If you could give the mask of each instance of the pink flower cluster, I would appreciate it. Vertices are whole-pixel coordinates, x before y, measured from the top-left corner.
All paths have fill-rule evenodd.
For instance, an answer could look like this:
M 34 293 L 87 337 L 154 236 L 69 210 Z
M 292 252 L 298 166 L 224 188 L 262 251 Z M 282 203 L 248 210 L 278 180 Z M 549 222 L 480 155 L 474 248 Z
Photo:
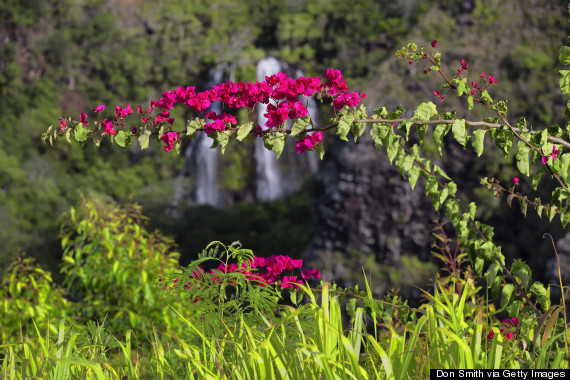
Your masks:
M 178 132 L 165 132 L 161 137 L 161 139 L 166 145 L 163 147 L 165 152 L 169 152 L 173 149 L 174 143 L 175 142 L 179 139 L 179 135 Z
M 206 114 L 206 118 L 212 120 L 212 122 L 205 124 L 205 133 L 208 134 L 221 130 L 225 130 L 227 124 L 237 124 L 236 118 L 232 115 L 226 114 L 225 112 L 218 116 L 215 112 L 211 111 Z
M 510 340 L 514 338 L 517 331 L 519 327 L 519 322 L 517 318 L 512 318 L 510 319 L 505 319 L 502 321 L 502 325 L 506 328 L 501 328 L 500 331 L 501 334 L 505 333 L 504 336 L 507 340 Z M 494 336 L 494 332 L 492 329 L 487 335 L 487 340 L 492 340 Z
M 296 143 L 296 152 L 299 154 L 306 152 L 309 149 L 314 148 L 314 146 L 321 142 L 323 138 L 323 133 L 319 131 L 312 134 L 313 135 L 308 135 L 303 138 Z
M 114 128 L 114 124 L 106 118 L 101 122 L 101 124 L 104 128 L 104 134 L 112 135 L 116 135 L 117 133 L 117 132 Z
M 465 59 L 461 59 L 461 69 L 460 67 L 457 71 L 459 75 L 460 74 L 464 71 L 468 71 L 468 65 Z
M 258 257 L 254 257 L 252 261 L 244 263 L 240 266 L 234 263 L 231 264 L 221 263 L 216 269 L 206 272 L 201 268 L 192 272 L 192 279 L 184 284 L 179 283 L 179 279 L 174 279 L 171 285 L 160 277 L 157 284 L 162 290 L 182 287 L 188 291 L 191 287 L 193 282 L 201 281 L 205 273 L 213 274 L 212 280 L 215 284 L 222 280 L 222 274 L 233 273 L 244 273 L 248 281 L 252 281 L 263 287 L 270 285 L 277 285 L 284 289 L 289 288 L 298 289 L 303 282 L 294 275 L 285 275 L 280 279 L 284 272 L 302 268 L 302 259 L 295 260 L 288 256 L 278 255 L 274 255 L 268 258 Z M 321 276 L 318 269 L 307 269 L 301 272 L 301 278 L 307 280 L 312 277 L 318 280 Z M 232 286 L 235 283 L 231 282 Z
M 62 131 L 66 129 L 67 125 L 67 121 L 60 117 L 59 120 L 60 129 L 62 130 Z
M 488 82 L 490 84 L 497 84 L 498 82 L 495 78 L 495 77 L 491 75 L 485 76 L 487 75 L 483 72 L 481 72 L 481 77 L 482 77 L 484 82 Z
M 329 80 L 323 85 L 319 77 L 302 77 L 294 79 L 283 73 L 267 76 L 264 81 L 252 83 L 248 82 L 226 82 L 212 87 L 212 89 L 197 93 L 194 87 L 180 87 L 173 91 L 165 91 L 159 101 L 151 101 L 151 109 L 158 108 L 164 110 L 172 109 L 177 102 L 192 108 L 197 113 L 201 113 L 209 107 L 211 102 L 219 101 L 231 108 L 252 108 L 258 103 L 268 104 L 267 111 L 264 115 L 268 120 L 265 124 L 266 129 L 280 126 L 289 119 L 299 118 L 308 115 L 308 111 L 302 97 L 309 97 L 324 89 L 328 95 L 332 96 L 336 108 L 340 109 L 346 105 L 350 107 L 356 106 L 366 95 L 359 92 L 348 93 L 349 89 L 339 70 L 328 69 L 325 78 Z M 210 131 L 226 129 L 218 123 L 213 122 L 209 129 Z M 207 118 L 225 123 L 222 119 Z
M 362 99 L 366 98 L 366 94 L 357 91 L 351 92 L 339 70 L 327 69 L 324 84 L 320 77 L 302 77 L 295 79 L 283 73 L 267 76 L 264 81 L 252 82 L 234 82 L 228 81 L 201 92 L 196 92 L 195 87 L 179 87 L 172 91 L 164 91 L 159 100 L 152 100 L 150 107 L 145 109 L 139 104 L 135 109 L 141 116 L 142 124 L 152 123 L 150 128 L 168 123 L 172 126 L 174 122 L 170 110 L 177 104 L 185 105 L 199 115 L 206 111 L 212 103 L 218 101 L 231 109 L 245 107 L 251 110 L 258 104 L 267 104 L 265 116 L 267 120 L 264 127 L 269 129 L 284 127 L 287 120 L 310 116 L 307 107 L 307 98 L 321 92 L 331 97 L 333 107 L 338 110 L 347 107 L 356 107 Z M 135 113 L 130 104 L 125 107 L 115 106 L 114 119 L 105 118 L 101 124 L 104 129 L 103 133 L 109 135 L 117 135 L 117 128 L 125 127 L 125 118 Z M 211 112 L 204 116 L 209 120 L 204 126 L 206 134 L 227 129 L 238 123 L 235 117 L 226 113 L 219 115 Z M 303 137 L 297 144 L 297 152 L 301 154 L 322 141 L 322 133 L 318 132 L 310 136 Z M 184 132 L 169 132 L 160 137 L 165 143 L 164 151 L 171 151 L 174 141 L 184 135 Z M 105 110 L 105 104 L 94 107 L 92 112 L 101 113 Z M 88 126 L 86 113 L 81 113 L 80 119 L 84 126 Z M 62 131 L 67 127 L 67 121 L 60 117 L 59 123 Z M 142 128 L 129 127 L 132 134 L 136 136 Z M 263 136 L 257 125 L 255 136 Z M 156 108 L 157 112 L 153 117 Z

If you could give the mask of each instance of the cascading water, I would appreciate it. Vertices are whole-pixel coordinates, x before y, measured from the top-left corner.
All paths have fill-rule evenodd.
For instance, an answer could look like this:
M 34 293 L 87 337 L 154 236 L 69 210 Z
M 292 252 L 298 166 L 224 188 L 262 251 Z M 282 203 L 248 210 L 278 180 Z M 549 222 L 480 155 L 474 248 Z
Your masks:
M 284 193 L 276 157 L 274 153 L 264 148 L 263 141 L 257 138 L 255 149 L 255 155 L 257 178 L 257 187 L 256 196 L 259 201 L 266 201 L 282 197 Z M 257 81 L 264 81 L 266 76 L 274 75 L 281 71 L 281 64 L 275 57 L 268 57 L 259 61 L 257 65 Z M 267 120 L 264 115 L 266 113 L 267 105 L 259 104 L 257 108 L 257 123 L 265 130 L 264 126 Z
M 273 152 L 264 148 L 262 139 L 257 139 L 254 154 L 256 165 L 256 199 L 260 201 L 267 201 L 280 198 L 298 189 L 304 179 L 318 171 L 318 159 L 315 153 L 309 152 L 301 155 L 295 154 L 295 138 L 289 138 L 279 161 Z M 210 148 L 212 141 L 203 133 L 197 133 L 194 140 L 190 143 L 184 152 L 185 160 L 184 166 L 179 176 L 175 191 L 175 206 L 183 199 L 188 199 L 192 202 L 222 207 L 222 196 L 217 186 L 218 164 L 218 151 Z M 259 61 L 257 68 L 257 81 L 264 81 L 266 77 L 277 73 L 283 70 L 283 64 L 274 57 L 268 57 Z M 222 82 L 224 77 L 224 71 L 220 66 L 209 72 L 208 88 Z M 300 99 L 306 104 L 310 115 L 315 123 L 318 116 L 315 99 L 311 97 L 307 99 Z M 258 104 L 256 111 L 257 123 L 265 129 L 264 125 L 267 120 L 264 115 L 268 105 Z M 208 110 L 221 114 L 221 102 L 214 102 Z M 296 78 L 302 76 L 302 72 L 298 70 L 295 74 Z
M 203 133 L 197 133 L 194 140 L 190 143 L 184 153 L 185 157 L 185 162 L 184 167 L 179 176 L 179 185 L 176 193 L 178 199 L 183 198 L 183 191 L 184 185 L 182 179 L 191 176 L 194 180 L 194 193 L 191 200 L 199 204 L 206 204 L 214 206 L 219 206 L 219 190 L 217 187 L 217 173 L 218 151 L 210 148 L 212 141 Z M 207 84 L 209 89 L 213 86 L 222 82 L 224 75 L 224 70 L 217 68 L 209 71 L 209 80 Z M 209 109 L 221 115 L 222 109 L 221 102 L 213 102 Z
M 274 153 L 264 148 L 261 138 L 256 141 L 255 156 L 257 167 L 257 200 L 264 201 L 280 198 L 298 189 L 303 180 L 307 177 L 307 167 L 312 175 L 318 171 L 318 159 L 315 154 L 310 152 L 301 155 L 295 154 L 295 139 L 289 138 L 278 162 Z M 268 57 L 259 61 L 257 68 L 257 81 L 263 81 L 268 76 L 278 73 L 283 69 L 280 61 L 272 57 Z M 300 99 L 306 104 L 310 115 L 315 123 L 317 116 L 317 107 L 314 98 Z M 266 111 L 267 105 L 259 105 L 257 109 L 257 123 L 265 129 L 264 125 L 267 120 L 263 115 Z M 304 74 L 298 69 L 295 75 L 298 78 Z

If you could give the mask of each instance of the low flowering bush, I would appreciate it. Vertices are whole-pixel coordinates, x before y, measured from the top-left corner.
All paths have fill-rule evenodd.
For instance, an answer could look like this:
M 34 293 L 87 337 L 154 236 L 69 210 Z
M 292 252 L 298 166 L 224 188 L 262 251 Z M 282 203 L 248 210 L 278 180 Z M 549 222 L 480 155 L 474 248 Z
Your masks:
M 519 328 L 519 322 L 518 318 L 514 317 L 509 319 L 504 319 L 501 323 L 503 327 L 498 331 L 503 335 L 506 340 L 512 340 L 517 335 Z M 495 334 L 492 329 L 487 335 L 487 339 L 490 341 L 493 339 Z
M 173 292 L 185 294 L 196 303 L 205 302 L 216 308 L 223 308 L 229 292 L 234 296 L 232 308 L 239 304 L 239 309 L 246 310 L 260 307 L 266 310 L 274 309 L 282 298 L 283 289 L 298 290 L 303 283 L 293 271 L 301 269 L 303 264 L 302 260 L 283 255 L 275 255 L 268 257 L 261 257 L 253 256 L 250 250 L 243 249 L 238 241 L 226 246 L 220 242 L 212 242 L 201 254 L 200 258 L 180 273 L 172 274 L 165 274 L 159 277 L 156 283 L 157 288 L 169 294 Z M 308 280 L 312 277 L 317 280 L 321 277 L 318 269 L 306 269 L 299 273 L 302 279 Z M 204 263 L 211 266 L 213 262 L 219 264 L 212 269 L 206 271 L 203 267 Z M 266 300 L 259 305 L 250 303 L 257 298 Z M 203 305 L 197 305 L 198 309 Z

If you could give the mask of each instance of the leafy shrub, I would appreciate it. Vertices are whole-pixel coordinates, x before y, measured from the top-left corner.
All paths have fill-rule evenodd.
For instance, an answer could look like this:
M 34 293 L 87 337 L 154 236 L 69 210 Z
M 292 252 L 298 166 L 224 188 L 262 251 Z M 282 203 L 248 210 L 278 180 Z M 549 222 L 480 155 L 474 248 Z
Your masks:
M 35 264 L 34 259 L 19 254 L 4 272 L 0 289 L 0 340 L 4 342 L 12 341 L 33 330 L 32 319 L 38 328 L 43 329 L 53 322 L 63 318 L 68 320 L 73 316 L 70 312 L 71 303 L 64 297 L 64 291 L 54 283 L 50 272 L 45 271 Z
M 155 285 L 157 278 L 163 273 L 171 273 L 177 270 L 179 254 L 172 251 L 173 247 L 172 241 L 158 232 L 147 232 L 144 227 L 145 218 L 141 214 L 141 207 L 134 205 L 128 205 L 124 208 L 92 200 L 84 200 L 79 209 L 73 209 L 65 216 L 62 228 L 62 245 L 64 252 L 61 271 L 65 276 L 63 284 L 69 297 L 73 301 L 72 310 L 84 319 L 106 320 L 106 326 L 111 332 L 123 334 L 129 329 L 133 329 L 139 335 L 149 331 L 154 325 L 176 330 L 179 326 L 177 318 L 170 308 L 165 306 L 165 300 Z M 166 300 L 179 310 L 184 307 L 181 297 L 174 295 Z

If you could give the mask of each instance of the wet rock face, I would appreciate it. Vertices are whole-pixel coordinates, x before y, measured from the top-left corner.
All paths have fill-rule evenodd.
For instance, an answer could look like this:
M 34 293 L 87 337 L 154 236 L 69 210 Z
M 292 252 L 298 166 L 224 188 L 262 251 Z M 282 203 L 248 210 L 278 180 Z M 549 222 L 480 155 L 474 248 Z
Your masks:
M 423 182 L 420 177 L 414 192 L 395 167 L 391 166 L 385 154 L 376 150 L 369 136 L 363 135 L 356 144 L 338 141 L 333 144 L 322 168 L 316 179 L 317 184 L 313 207 L 315 234 L 310 246 L 304 257 L 308 261 L 318 260 L 322 253 L 335 252 L 347 253 L 357 250 L 368 256 L 373 255 L 379 265 L 398 265 L 402 255 L 418 255 L 426 260 L 429 255 L 430 237 L 433 221 L 437 217 L 423 191 Z M 335 263 L 332 275 L 335 278 L 342 277 L 343 272 L 355 270 L 361 272 L 363 268 L 343 268 L 343 264 Z

